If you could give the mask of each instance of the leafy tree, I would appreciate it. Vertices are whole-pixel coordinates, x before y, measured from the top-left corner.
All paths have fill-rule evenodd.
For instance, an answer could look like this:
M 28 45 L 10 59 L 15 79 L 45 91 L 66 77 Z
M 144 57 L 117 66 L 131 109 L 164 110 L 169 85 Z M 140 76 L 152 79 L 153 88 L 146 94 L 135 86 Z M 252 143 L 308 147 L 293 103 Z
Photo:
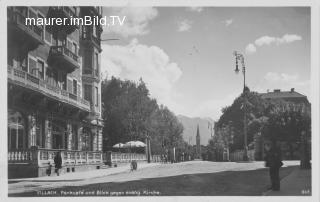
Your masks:
M 104 145 L 104 149 L 108 150 L 111 146 L 120 142 L 125 142 L 133 140 L 137 140 L 144 141 L 148 135 L 151 139 L 151 147 L 153 153 L 159 153 L 163 151 L 163 148 L 183 147 L 184 143 L 182 137 L 183 127 L 176 117 L 167 107 L 158 105 L 155 99 L 150 98 L 148 89 L 142 79 L 137 83 L 127 80 L 123 81 L 113 77 L 109 80 L 105 80 L 102 84 L 102 89 L 103 117 L 105 123 L 103 133 Z

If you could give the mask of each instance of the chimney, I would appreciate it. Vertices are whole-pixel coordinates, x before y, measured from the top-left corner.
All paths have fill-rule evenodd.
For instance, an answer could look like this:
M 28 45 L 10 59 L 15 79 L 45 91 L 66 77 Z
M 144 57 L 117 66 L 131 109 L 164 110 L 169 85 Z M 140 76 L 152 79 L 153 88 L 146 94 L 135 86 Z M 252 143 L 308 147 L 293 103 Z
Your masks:
M 294 92 L 295 89 L 293 88 L 291 88 L 291 93 Z
M 277 93 L 282 91 L 279 89 L 274 89 L 274 92 L 278 92 Z

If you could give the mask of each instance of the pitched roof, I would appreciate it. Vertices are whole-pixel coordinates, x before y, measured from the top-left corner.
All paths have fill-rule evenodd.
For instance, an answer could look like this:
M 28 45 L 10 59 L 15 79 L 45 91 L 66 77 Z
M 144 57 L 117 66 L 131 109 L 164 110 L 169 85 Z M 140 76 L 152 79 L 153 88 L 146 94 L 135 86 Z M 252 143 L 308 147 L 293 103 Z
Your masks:
M 279 98 L 277 99 L 290 98 L 306 98 L 306 96 L 294 91 L 273 91 L 275 92 L 261 93 L 260 94 L 263 99 L 268 99 L 268 98 L 272 99 L 276 99 Z

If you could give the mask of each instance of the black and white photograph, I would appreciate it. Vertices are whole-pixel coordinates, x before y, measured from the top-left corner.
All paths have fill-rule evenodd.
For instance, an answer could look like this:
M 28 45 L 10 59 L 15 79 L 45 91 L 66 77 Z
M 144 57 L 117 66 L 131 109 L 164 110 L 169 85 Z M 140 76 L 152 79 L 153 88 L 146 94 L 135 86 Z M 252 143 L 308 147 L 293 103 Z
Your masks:
M 3 72 L 2 126 L 3 132 L 1 167 L 5 169 L 3 190 L 7 200 L 24 197 L 85 197 L 89 199 L 93 197 L 146 197 L 160 201 L 160 197 L 191 196 L 210 196 L 214 202 L 216 196 L 227 196 L 256 197 L 274 201 L 273 196 L 298 196 L 302 200 L 310 201 L 319 196 L 319 148 L 319 125 L 319 66 L 315 66 L 319 61 L 318 33 L 319 19 L 314 18 L 314 12 L 319 12 L 319 4 L 252 6 L 243 6 L 239 3 L 229 5 L 199 4 L 194 0 L 176 5 L 124 2 L 115 5 L 106 1 L 95 4 L 72 1 L 66 5 L 50 2 L 27 5 L 11 5 L 8 0 L 3 9 L 5 13 L 1 32 L 6 36 L 2 52 L 5 56 Z

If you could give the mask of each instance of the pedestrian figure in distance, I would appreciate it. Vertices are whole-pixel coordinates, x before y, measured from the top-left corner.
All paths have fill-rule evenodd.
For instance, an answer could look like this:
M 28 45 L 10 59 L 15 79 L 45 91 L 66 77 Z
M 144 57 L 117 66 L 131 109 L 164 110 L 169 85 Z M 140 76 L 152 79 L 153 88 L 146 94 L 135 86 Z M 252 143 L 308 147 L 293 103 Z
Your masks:
M 130 168 L 131 166 L 131 171 L 137 170 L 137 161 L 136 160 L 132 160 L 131 163 Z
M 55 167 L 55 171 L 57 174 L 58 177 L 60 173 L 60 169 L 62 168 L 62 161 L 61 154 L 59 151 L 54 158 Z
M 46 173 L 49 177 L 51 174 L 51 172 L 52 166 L 50 162 L 48 163 L 48 167 L 46 171 Z
M 266 144 L 265 147 L 266 152 L 265 161 L 265 166 L 268 167 L 269 167 L 269 173 L 271 181 L 271 189 L 274 191 L 279 191 L 280 189 L 280 182 L 279 171 L 282 165 L 283 165 L 281 155 L 281 151 L 279 147 L 277 145 L 275 141 L 273 141 L 271 142 Z

